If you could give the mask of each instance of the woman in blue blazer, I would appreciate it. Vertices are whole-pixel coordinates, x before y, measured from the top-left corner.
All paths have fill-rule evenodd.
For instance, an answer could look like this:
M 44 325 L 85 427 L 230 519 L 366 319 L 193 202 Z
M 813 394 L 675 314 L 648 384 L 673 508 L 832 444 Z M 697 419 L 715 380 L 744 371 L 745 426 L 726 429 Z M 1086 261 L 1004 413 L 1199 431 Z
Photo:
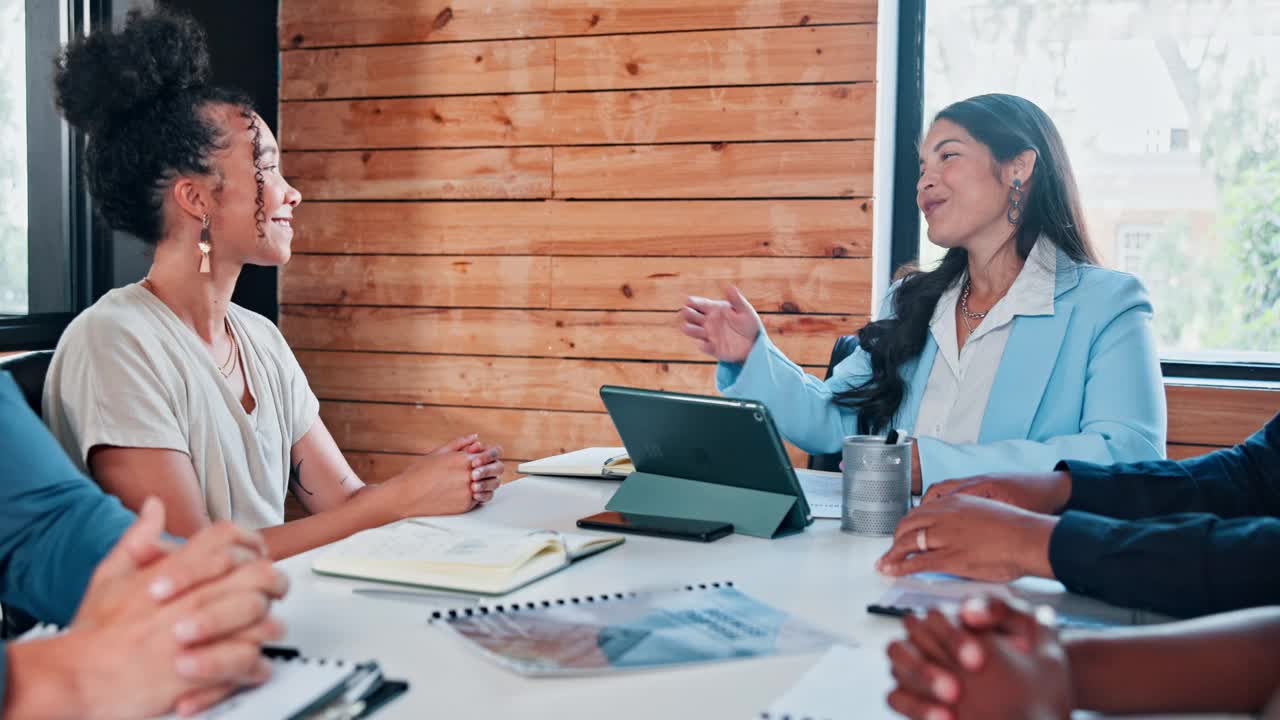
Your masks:
M 1158 459 L 1164 456 L 1166 412 L 1159 363 L 1151 327 L 1152 308 L 1143 285 L 1133 276 L 1099 267 L 1085 232 L 1075 183 L 1059 132 L 1041 109 L 1024 98 L 986 94 L 956 103 L 938 113 L 921 147 L 917 202 L 927 221 L 930 241 L 948 250 L 936 270 L 913 272 L 892 286 L 880 317 L 859 331 L 859 348 L 824 382 L 807 374 L 772 344 L 752 307 L 734 287 L 723 301 L 692 297 L 680 312 L 683 332 L 719 361 L 716 384 L 725 395 L 759 399 L 770 408 L 783 435 L 809 453 L 837 452 L 844 436 L 903 428 L 916 435 L 915 491 L 941 480 L 982 473 L 1050 470 L 1063 458 L 1108 463 Z

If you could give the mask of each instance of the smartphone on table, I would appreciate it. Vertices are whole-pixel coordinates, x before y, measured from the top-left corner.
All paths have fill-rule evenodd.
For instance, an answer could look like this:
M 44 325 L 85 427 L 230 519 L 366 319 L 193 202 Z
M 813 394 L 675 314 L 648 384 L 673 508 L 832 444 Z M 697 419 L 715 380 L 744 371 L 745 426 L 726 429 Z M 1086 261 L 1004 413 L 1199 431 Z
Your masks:
M 577 526 L 586 529 L 605 530 L 703 542 L 710 542 L 731 534 L 733 530 L 733 524 L 723 522 L 687 519 L 629 513 L 611 512 L 602 512 L 577 520 Z

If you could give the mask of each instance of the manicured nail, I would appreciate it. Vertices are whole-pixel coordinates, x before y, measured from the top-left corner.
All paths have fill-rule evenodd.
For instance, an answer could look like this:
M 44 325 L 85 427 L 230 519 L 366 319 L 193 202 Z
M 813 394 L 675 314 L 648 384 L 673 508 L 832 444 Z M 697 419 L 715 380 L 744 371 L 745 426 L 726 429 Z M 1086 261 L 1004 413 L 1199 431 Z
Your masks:
M 482 475 L 480 471 L 477 469 L 472 471 L 471 476 L 473 480 L 480 480 Z
M 945 702 L 953 702 L 957 699 L 958 693 L 958 688 L 954 679 L 947 675 L 940 675 L 934 679 L 932 687 L 935 697 Z
M 946 711 L 936 708 L 931 708 L 926 714 L 926 720 L 950 720 L 950 716 Z
M 173 581 L 167 577 L 158 577 L 151 582 L 148 588 L 149 594 L 156 600 L 163 600 L 172 595 L 175 590 Z
M 477 482 L 478 483 L 472 483 L 471 488 L 473 492 L 481 492 L 483 488 L 481 484 Z
M 196 622 L 189 620 L 182 620 L 175 624 L 173 629 L 175 637 L 182 642 L 188 642 L 197 638 L 199 630 Z
M 976 671 L 982 663 L 982 654 L 981 650 L 975 642 L 964 642 L 959 651 L 959 658 L 963 666 L 967 669 L 972 671 Z
M 195 657 L 188 655 L 180 655 L 177 659 L 175 664 L 178 674 L 184 676 L 195 676 L 199 670 L 199 662 Z

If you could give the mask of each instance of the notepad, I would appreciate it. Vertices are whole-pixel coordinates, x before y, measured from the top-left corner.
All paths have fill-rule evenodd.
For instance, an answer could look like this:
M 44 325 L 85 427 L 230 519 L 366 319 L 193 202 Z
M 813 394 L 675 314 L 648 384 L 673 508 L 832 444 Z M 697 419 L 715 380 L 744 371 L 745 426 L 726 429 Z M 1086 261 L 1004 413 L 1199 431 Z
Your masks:
M 518 472 L 530 475 L 543 475 L 613 479 L 623 479 L 635 469 L 624 447 L 594 447 L 523 463 L 516 467 Z
M 318 554 L 312 562 L 313 571 L 323 574 L 492 595 L 505 594 L 567 567 L 573 562 L 621 544 L 624 537 L 574 534 L 542 530 L 519 530 L 475 523 L 430 522 L 414 519 L 359 533 L 333 544 Z
M 272 659 L 272 676 L 265 684 L 239 692 L 195 717 L 204 720 L 258 720 L 264 718 L 291 720 L 322 717 L 346 718 L 361 717 L 387 701 L 384 690 L 392 689 L 392 697 L 403 692 L 407 685 L 398 681 L 385 681 L 378 664 L 373 662 L 356 664 L 340 661 L 296 659 Z M 160 720 L 177 720 L 178 714 L 169 714 Z
M 888 707 L 885 699 L 893 684 L 888 661 L 883 652 L 867 648 L 839 645 L 832 648 L 791 688 L 760 715 L 761 720 L 879 720 L 899 717 Z

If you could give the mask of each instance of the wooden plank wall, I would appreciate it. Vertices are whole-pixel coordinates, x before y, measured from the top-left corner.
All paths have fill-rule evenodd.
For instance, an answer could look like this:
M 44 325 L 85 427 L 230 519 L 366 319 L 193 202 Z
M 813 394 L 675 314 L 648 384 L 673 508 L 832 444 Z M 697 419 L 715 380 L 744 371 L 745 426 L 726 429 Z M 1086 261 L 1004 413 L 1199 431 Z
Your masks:
M 322 416 L 363 477 L 377 481 L 455 434 L 474 430 L 503 445 L 514 463 L 586 445 L 619 443 L 595 390 L 604 382 L 711 393 L 713 368 L 678 331 L 674 312 L 688 293 L 719 294 L 728 282 L 739 282 L 781 347 L 801 364 L 824 367 L 834 338 L 860 328 L 869 310 L 877 0 L 285 0 L 281 1 L 281 136 L 284 173 L 306 198 L 297 213 L 294 258 L 282 274 L 280 323 L 322 402 Z
M 595 391 L 604 382 L 708 393 L 713 369 L 676 330 L 673 313 L 687 293 L 716 293 L 728 282 L 739 282 L 784 351 L 819 372 L 835 337 L 860 328 L 869 307 L 876 0 L 452 0 L 284 0 L 281 4 L 281 129 L 285 172 L 307 199 L 298 211 L 294 259 L 281 276 L 281 325 L 323 402 L 322 415 L 362 476 L 376 481 L 398 471 L 417 453 L 471 429 L 503 444 L 512 463 L 586 445 L 618 443 Z M 1278 407 L 1276 392 L 1170 385 L 1170 456 L 1187 457 L 1237 442 L 1265 422 Z

